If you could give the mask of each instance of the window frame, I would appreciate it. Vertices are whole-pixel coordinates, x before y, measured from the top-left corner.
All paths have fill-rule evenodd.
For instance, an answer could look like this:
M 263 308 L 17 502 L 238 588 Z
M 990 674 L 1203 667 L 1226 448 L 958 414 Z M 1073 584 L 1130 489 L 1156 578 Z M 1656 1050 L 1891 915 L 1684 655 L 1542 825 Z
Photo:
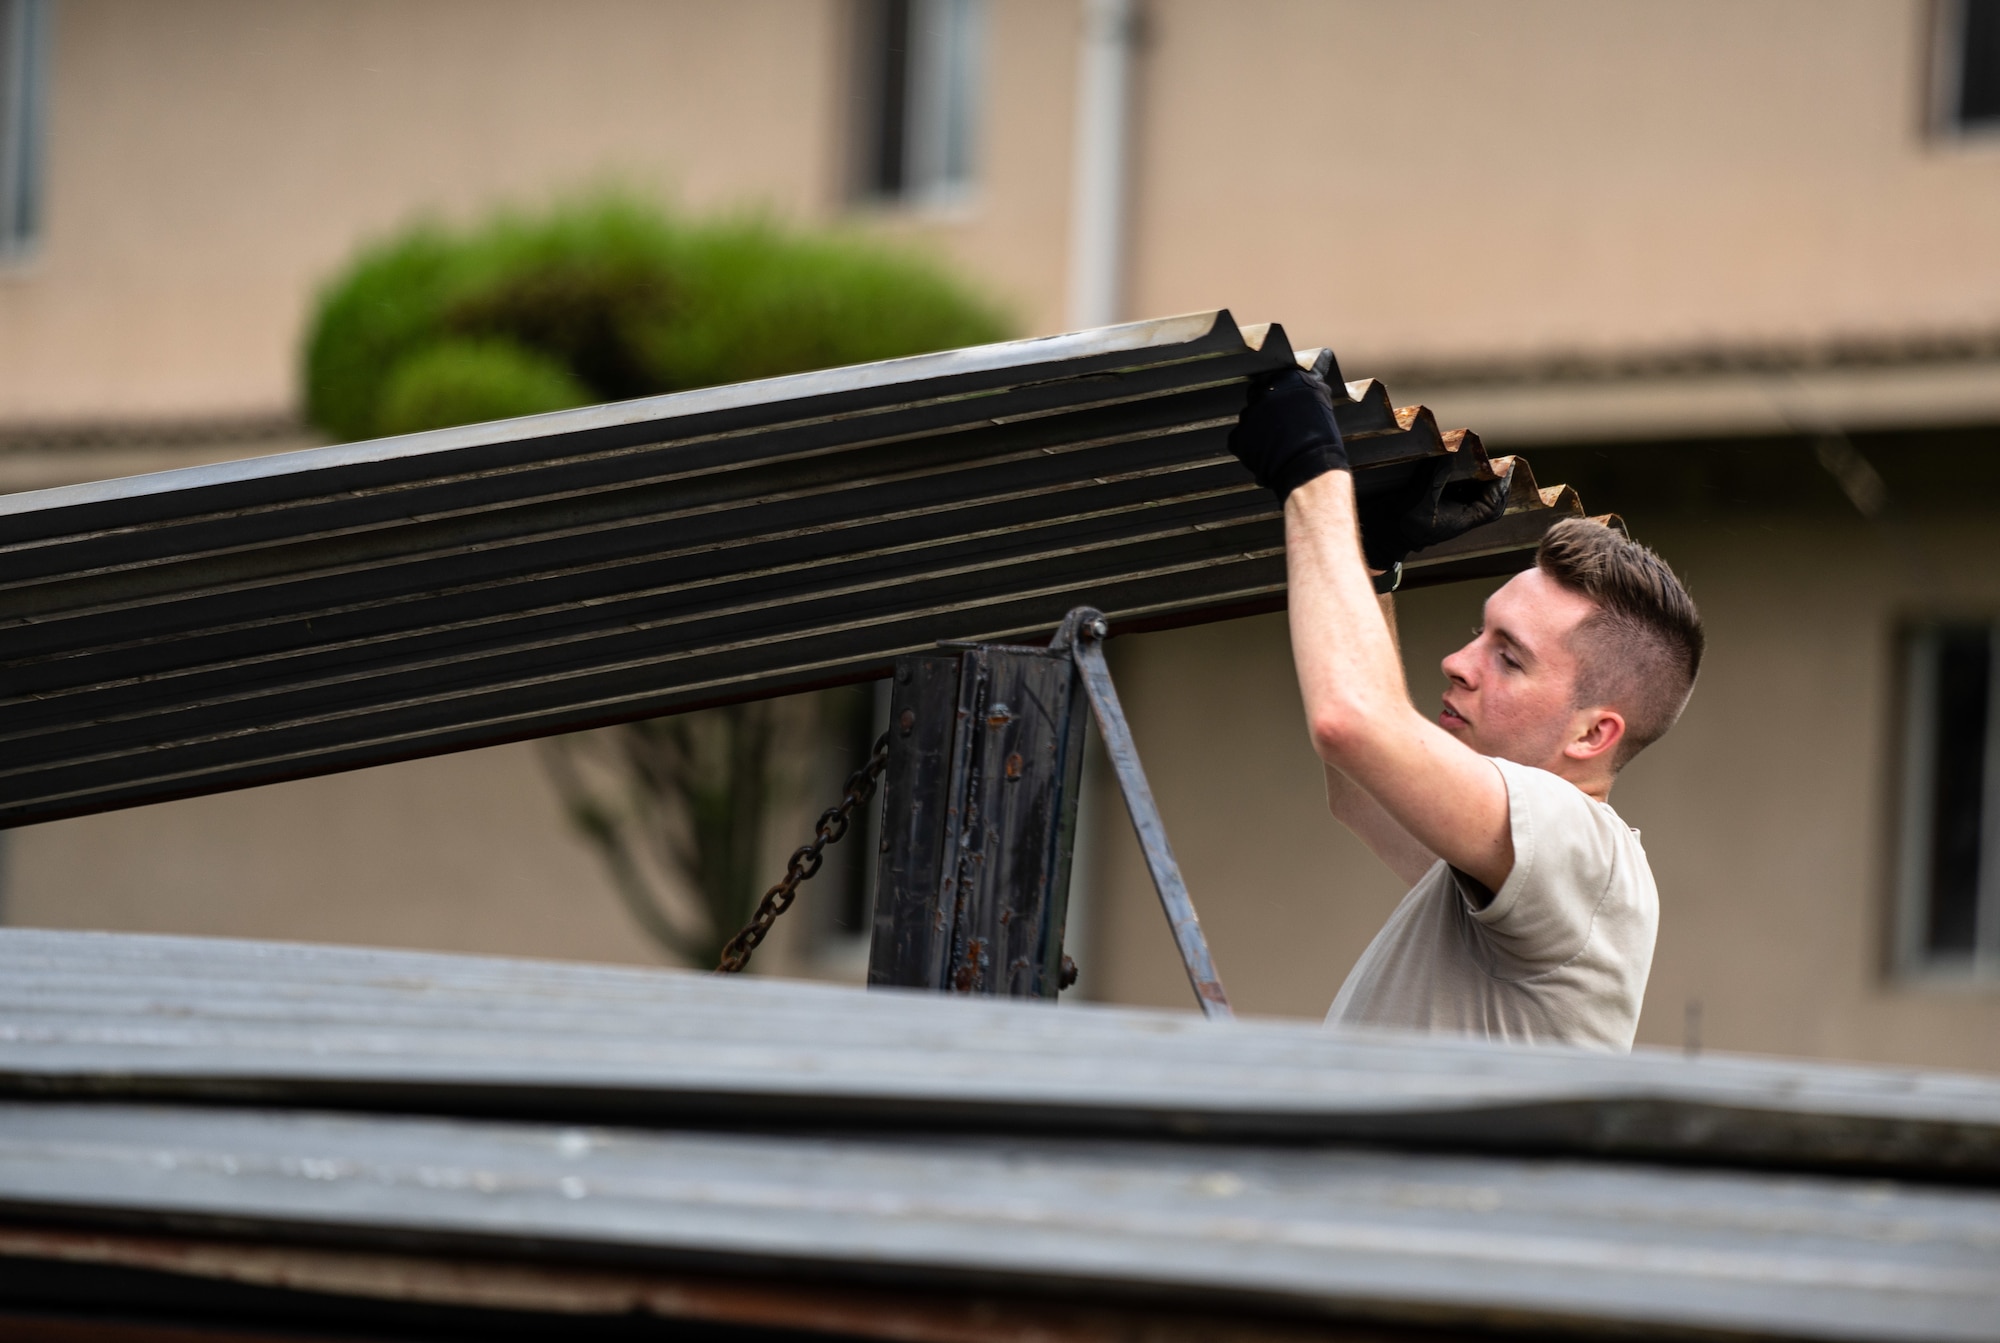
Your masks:
M 0 0 L 0 268 L 16 268 L 31 262 L 39 252 L 46 231 L 49 76 L 53 0 Z
M 1964 81 L 1965 47 L 1968 7 L 1972 0 L 1932 0 L 1931 15 L 1928 129 L 1934 138 L 1950 143 L 1972 146 L 2000 146 L 2000 115 L 1970 125 L 1960 121 L 1959 108 Z
M 1929 617 L 1906 622 L 1898 648 L 1902 706 L 1899 718 L 1900 784 L 1896 801 L 1896 863 L 1894 875 L 1894 974 L 1898 980 L 1923 986 L 1985 989 L 2000 987 L 2000 618 L 1984 612 Z M 1983 749 L 1981 810 L 1972 953 L 1964 957 L 1935 951 L 1928 945 L 1933 896 L 1931 875 L 1936 829 L 1937 732 L 1940 652 L 1945 632 L 1983 625 L 1989 641 L 1986 732 Z
M 984 108 L 990 15 L 986 0 L 863 0 L 858 6 L 856 76 L 862 86 L 861 117 L 854 136 L 854 199 L 860 206 L 891 210 L 953 212 L 971 205 L 979 184 L 986 118 Z M 952 15 L 947 23 L 931 21 L 946 10 Z M 894 14 L 902 13 L 900 32 Z

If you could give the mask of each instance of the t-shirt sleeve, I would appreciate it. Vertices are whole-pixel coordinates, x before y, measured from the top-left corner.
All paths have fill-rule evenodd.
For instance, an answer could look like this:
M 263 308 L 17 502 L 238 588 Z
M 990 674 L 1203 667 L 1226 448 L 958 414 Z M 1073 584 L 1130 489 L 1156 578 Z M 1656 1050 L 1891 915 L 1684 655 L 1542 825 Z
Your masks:
M 1550 772 L 1500 759 L 1493 759 L 1507 786 L 1514 861 L 1508 878 L 1483 907 L 1467 900 L 1467 913 L 1484 927 L 1492 944 L 1527 975 L 1551 970 L 1573 959 L 1586 945 L 1618 860 L 1618 820 L 1571 784 Z

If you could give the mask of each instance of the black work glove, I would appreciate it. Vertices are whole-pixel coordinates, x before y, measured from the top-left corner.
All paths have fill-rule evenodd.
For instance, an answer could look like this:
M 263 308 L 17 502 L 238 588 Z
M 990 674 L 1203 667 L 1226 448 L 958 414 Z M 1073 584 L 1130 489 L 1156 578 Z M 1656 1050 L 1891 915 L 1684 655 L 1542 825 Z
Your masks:
M 1506 477 L 1490 481 L 1474 479 L 1450 480 L 1455 459 L 1447 454 L 1423 462 L 1405 487 L 1364 500 L 1358 506 L 1364 556 L 1370 570 L 1390 571 L 1411 552 L 1447 541 L 1500 516 L 1505 507 L 1508 485 Z
M 1290 368 L 1250 390 L 1250 398 L 1228 440 L 1231 451 L 1242 461 L 1259 484 L 1273 491 L 1281 504 L 1291 491 L 1325 472 L 1348 469 L 1348 459 L 1333 412 L 1331 392 L 1324 380 L 1310 372 Z

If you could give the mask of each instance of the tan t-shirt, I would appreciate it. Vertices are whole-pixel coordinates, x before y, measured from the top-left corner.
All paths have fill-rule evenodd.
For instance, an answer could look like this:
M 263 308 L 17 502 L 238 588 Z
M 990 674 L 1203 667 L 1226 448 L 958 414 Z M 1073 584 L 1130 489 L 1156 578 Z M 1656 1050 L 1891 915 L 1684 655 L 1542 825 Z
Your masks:
M 1658 895 L 1637 831 L 1626 826 L 1613 809 L 1548 771 L 1494 758 L 1508 791 L 1515 864 L 1501 888 L 1482 906 L 1483 886 L 1439 860 L 1411 889 L 1356 964 L 1332 1005 L 1327 1024 L 1342 1027 L 1381 1027 L 1467 1035 L 1517 1042 L 1558 1042 L 1630 1050 L 1652 959 L 1658 918 Z

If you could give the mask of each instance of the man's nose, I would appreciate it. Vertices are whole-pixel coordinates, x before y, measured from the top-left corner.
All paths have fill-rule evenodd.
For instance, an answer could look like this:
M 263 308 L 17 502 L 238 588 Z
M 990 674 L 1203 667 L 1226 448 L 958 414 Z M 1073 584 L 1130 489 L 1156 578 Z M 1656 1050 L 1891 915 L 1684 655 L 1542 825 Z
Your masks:
M 1470 644 L 1443 658 L 1441 665 L 1441 669 L 1448 679 L 1455 684 L 1468 689 L 1472 688 L 1471 671 L 1474 664 L 1472 659 L 1468 656 Z

